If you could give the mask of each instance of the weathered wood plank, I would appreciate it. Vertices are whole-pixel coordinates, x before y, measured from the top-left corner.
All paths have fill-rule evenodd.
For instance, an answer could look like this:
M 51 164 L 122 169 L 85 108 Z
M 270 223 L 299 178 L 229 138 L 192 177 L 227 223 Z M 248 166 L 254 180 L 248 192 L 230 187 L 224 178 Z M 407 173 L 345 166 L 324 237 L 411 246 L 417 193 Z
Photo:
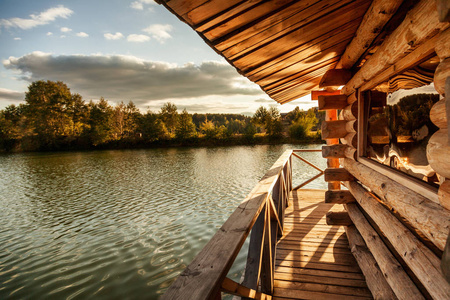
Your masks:
M 355 200 L 353 196 L 350 192 L 346 190 L 341 190 L 343 191 L 327 191 L 325 195 L 325 203 L 342 204 L 350 203 L 355 202 Z M 328 213 L 327 215 L 327 224 L 328 222 Z M 328 225 L 332 225 L 334 224 L 330 224 Z M 339 225 L 341 224 L 337 224 L 335 225 Z
M 374 258 L 370 252 L 367 248 L 361 236 L 354 226 L 347 226 L 346 230 L 350 245 L 352 253 L 355 257 L 361 269 L 365 276 L 367 284 L 375 299 L 396 299 L 396 298 L 388 283 L 386 281 L 382 273 L 378 267 Z
M 417 229 L 421 232 L 440 249 L 443 250 L 445 244 L 450 230 L 450 212 L 436 203 L 398 183 L 370 168 L 358 162 L 348 159 L 343 159 L 344 166 L 347 170 L 388 204 L 394 208 L 398 213 L 406 219 Z M 353 196 L 356 193 L 352 192 Z
M 342 286 L 309 283 L 295 282 L 289 281 L 275 280 L 275 287 L 305 291 L 322 292 L 329 294 L 359 296 L 365 297 L 372 298 L 371 293 L 365 288 L 346 287 Z
M 331 86 L 337 87 L 345 85 L 351 78 L 352 76 L 352 72 L 348 69 L 338 68 L 336 69 L 332 69 L 326 72 L 324 76 L 322 77 L 320 82 L 319 85 L 320 88 L 327 87 L 333 87 Z
M 345 95 L 335 95 L 333 96 L 319 96 L 318 99 L 318 106 L 319 110 L 338 109 L 342 109 L 346 107 L 347 105 L 347 96 Z
M 375 259 L 385 279 L 398 299 L 402 299 L 406 300 L 411 299 L 424 299 L 418 289 L 386 246 L 377 233 L 372 227 L 359 209 L 356 204 L 347 204 L 345 206 L 351 219 L 360 233 L 371 253 Z
M 329 168 L 324 171 L 324 180 L 328 182 L 329 181 L 351 181 L 355 180 L 354 176 L 349 173 L 346 169 L 342 168 Z
M 361 287 L 366 287 L 366 280 L 352 279 L 340 278 L 309 275 L 296 274 L 282 273 L 277 272 L 276 277 L 278 280 L 293 281 L 301 282 L 316 283 L 344 286 Z
M 328 293 L 319 292 L 288 289 L 277 289 L 277 291 L 274 295 L 274 299 L 281 299 L 277 297 L 282 297 L 282 299 L 286 299 L 286 298 L 290 299 L 294 298 L 299 299 L 327 300 L 331 299 L 342 300 L 353 300 L 372 299 L 367 297 L 361 296 L 348 295 L 346 294 L 344 295 Z
M 362 273 L 359 267 L 356 263 L 353 265 L 340 265 L 332 263 L 322 262 L 312 262 L 308 260 L 276 260 L 276 265 L 279 266 L 294 268 L 308 268 L 320 270 L 328 270 L 341 272 L 345 272 Z M 347 245 L 348 248 L 348 242 Z
M 360 26 L 356 32 L 355 37 L 347 47 L 339 62 L 336 68 L 351 69 L 361 56 L 369 47 L 385 25 L 391 18 L 403 2 L 400 0 L 393 0 L 389 1 L 383 0 L 374 0 L 364 16 Z
M 450 299 L 450 285 L 444 278 L 440 269 L 440 259 L 426 247 L 393 215 L 380 203 L 376 199 L 372 194 L 368 192 L 359 184 L 355 182 L 349 182 L 347 186 L 354 196 L 360 205 L 377 225 L 414 274 L 421 282 L 431 296 L 436 299 Z M 427 216 L 435 219 L 435 214 L 431 214 Z M 445 222 L 440 224 L 445 227 Z
M 332 225 L 349 226 L 353 224 L 347 212 L 343 211 L 345 212 L 328 212 L 326 216 L 327 224 Z

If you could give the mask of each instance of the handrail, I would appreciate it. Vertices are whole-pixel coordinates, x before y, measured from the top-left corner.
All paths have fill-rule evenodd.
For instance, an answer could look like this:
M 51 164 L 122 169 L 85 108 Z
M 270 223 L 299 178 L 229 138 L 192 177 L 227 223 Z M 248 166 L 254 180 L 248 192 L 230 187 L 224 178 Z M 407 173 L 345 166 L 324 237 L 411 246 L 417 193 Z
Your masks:
M 228 219 L 194 259 L 169 288 L 161 299 L 220 299 L 221 290 L 246 297 L 270 299 L 273 292 L 274 265 L 275 261 L 274 253 L 278 235 L 283 233 L 284 213 L 289 201 L 289 195 L 292 190 L 292 157 L 297 156 L 293 152 L 318 152 L 322 150 L 287 150 L 280 157 Z M 225 277 L 251 230 L 251 232 L 247 261 L 244 278 L 242 284 L 235 283 Z

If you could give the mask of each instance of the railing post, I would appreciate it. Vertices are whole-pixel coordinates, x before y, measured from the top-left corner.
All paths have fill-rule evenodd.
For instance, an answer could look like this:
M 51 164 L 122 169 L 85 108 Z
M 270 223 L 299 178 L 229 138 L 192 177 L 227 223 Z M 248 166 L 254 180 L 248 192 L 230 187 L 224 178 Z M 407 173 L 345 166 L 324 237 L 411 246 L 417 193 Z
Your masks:
M 264 236 L 264 229 L 266 205 L 261 212 L 256 222 L 253 227 L 251 232 L 249 245 L 246 265 L 245 270 L 244 279 L 242 283 L 243 286 L 256 290 L 258 290 L 258 283 L 260 275 L 260 268 L 262 256 L 262 243 Z
M 268 198 L 266 204 L 264 231 L 264 238 L 262 242 L 262 246 L 263 250 L 262 252 L 261 273 L 261 292 L 266 294 L 273 295 L 273 265 L 272 261 L 273 257 L 272 248 L 272 244 L 273 240 L 271 232 L 272 232 L 271 224 L 270 207 L 268 201 L 270 201 Z

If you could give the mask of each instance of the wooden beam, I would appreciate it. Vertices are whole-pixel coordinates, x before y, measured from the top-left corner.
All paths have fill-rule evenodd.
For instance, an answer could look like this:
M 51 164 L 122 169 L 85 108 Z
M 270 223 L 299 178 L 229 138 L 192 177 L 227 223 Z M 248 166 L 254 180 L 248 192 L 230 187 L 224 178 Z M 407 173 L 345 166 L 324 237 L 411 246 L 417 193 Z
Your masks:
M 448 128 L 447 122 L 446 105 L 446 99 L 442 99 L 433 105 L 433 106 L 430 111 L 430 119 L 437 127 L 442 128 Z
M 450 47 L 448 46 L 450 43 L 450 28 L 449 28 L 444 31 L 440 33 L 435 46 L 435 51 L 439 58 L 442 60 L 446 58 L 450 57 Z
M 414 283 L 413 283 L 400 264 L 386 246 L 377 233 L 372 227 L 359 209 L 356 204 L 346 204 L 345 207 L 349 216 L 363 238 L 368 248 L 375 259 L 386 280 L 397 297 L 399 299 L 424 299 Z
M 383 43 L 371 57 L 366 61 L 362 67 L 346 85 L 342 90 L 343 94 L 349 95 L 379 74 L 384 70 L 394 65 L 393 69 L 389 71 L 386 75 L 391 76 L 403 70 L 401 68 L 407 66 L 404 61 L 399 65 L 395 65 L 404 57 L 419 45 L 423 44 L 438 32 L 444 30 L 449 27 L 449 23 L 440 23 L 438 17 L 434 1 L 421 0 L 413 9 L 409 11 L 404 20 L 396 29 L 392 34 L 387 37 Z M 423 54 L 423 48 L 420 52 L 416 52 L 412 63 L 415 64 L 419 62 L 417 59 L 428 57 L 430 53 Z M 432 45 L 428 45 L 428 49 L 434 51 L 435 40 Z M 371 85 L 380 83 L 387 80 L 378 81 L 382 78 L 378 78 L 377 82 L 371 82 Z M 366 85 L 363 90 L 373 88 Z M 397 70 L 399 66 L 401 70 Z
M 345 228 L 351 251 L 357 261 L 359 266 L 365 277 L 366 282 L 368 287 L 373 295 L 374 299 L 396 299 L 396 298 L 389 285 L 386 281 L 376 262 L 374 258 L 366 246 L 363 239 L 357 229 L 353 226 L 349 226 Z
M 325 203 L 342 204 L 351 203 L 355 202 L 355 199 L 351 193 L 347 190 L 343 190 L 339 191 L 326 191 L 325 196 Z
M 226 277 L 222 283 L 221 288 L 224 292 L 234 295 L 248 298 L 253 299 L 268 300 L 272 299 L 272 296 L 259 292 L 254 289 L 251 289 L 244 286 Z
M 447 128 L 442 128 L 432 135 L 427 145 L 426 152 L 428 161 L 430 165 L 437 173 L 446 178 L 450 178 L 450 148 Z
M 341 112 L 341 117 L 340 119 L 349 121 L 356 120 L 358 116 L 358 102 L 353 102 L 353 103 L 346 106 Z
M 439 188 L 438 195 L 440 205 L 447 209 L 448 210 L 450 210 L 450 179 L 445 179 L 445 181 L 441 184 Z
M 393 0 L 389 1 L 383 0 L 374 0 L 364 16 L 362 21 L 352 41 L 350 42 L 340 60 L 338 63 L 336 68 L 351 69 L 361 56 L 371 45 L 373 41 L 381 31 L 386 24 L 395 13 L 402 2 L 401 0 Z
M 319 96 L 318 99 L 318 106 L 319 110 L 340 109 L 344 109 L 347 105 L 347 96 L 345 95 L 336 95 L 332 96 Z
M 337 110 L 327 110 L 325 113 L 325 122 L 336 122 L 337 120 Z M 327 161 L 327 167 L 330 168 L 339 168 L 340 164 L 339 159 L 333 158 L 328 158 Z M 331 190 L 340 190 L 340 182 L 328 182 L 328 189 Z M 330 138 L 326 140 L 327 145 L 332 145 L 339 144 L 339 139 L 335 138 Z
M 318 100 L 318 97 L 321 96 L 328 96 L 339 95 L 342 93 L 338 90 L 334 91 L 329 91 L 323 90 L 325 91 L 311 91 L 311 100 Z
M 349 226 L 353 224 L 347 212 L 346 211 L 340 212 L 335 212 L 331 211 L 326 214 L 326 221 L 327 225 L 334 225 L 345 226 Z
M 438 204 L 398 183 L 394 181 L 390 178 L 360 163 L 350 159 L 343 159 L 343 165 L 348 171 L 376 194 L 388 205 L 394 209 L 414 227 L 421 232 L 442 251 L 444 247 L 450 230 L 450 212 Z
M 341 143 L 347 145 L 356 149 L 358 146 L 358 142 L 357 138 L 358 138 L 357 134 L 354 132 L 349 132 L 346 136 L 340 139 Z M 355 124 L 358 126 L 359 122 L 357 122 L 353 124 Z
M 450 22 L 450 2 L 447 0 L 435 0 L 436 2 L 437 10 L 439 17 L 439 21 L 442 22 Z
M 446 80 L 450 75 L 450 58 L 447 58 L 442 61 L 439 64 L 435 71 L 434 78 L 434 86 L 437 92 L 440 94 L 445 96 L 445 88 Z
M 348 69 L 330 69 L 323 75 L 319 84 L 320 89 L 321 88 L 328 87 L 337 87 L 345 85 L 351 78 L 352 76 L 352 72 Z
M 349 173 L 346 169 L 342 168 L 329 168 L 324 171 L 324 179 L 326 182 L 331 181 L 351 181 L 355 180 L 354 176 Z
M 338 145 L 322 146 L 322 157 L 325 158 L 346 158 L 355 159 L 355 157 L 356 149 L 350 146 L 341 144 L 336 144 Z
M 392 214 L 380 203 L 377 200 L 374 195 L 365 190 L 361 185 L 355 182 L 349 182 L 347 186 L 354 196 L 359 204 L 377 225 L 414 274 L 420 281 L 433 299 L 450 299 L 450 285 L 443 276 L 440 270 L 440 259 L 430 250 L 425 246 Z
M 342 120 L 337 120 L 335 121 L 326 121 L 322 122 L 321 132 L 322 134 L 322 139 L 336 139 L 345 137 L 348 133 L 346 126 L 347 122 L 348 121 Z

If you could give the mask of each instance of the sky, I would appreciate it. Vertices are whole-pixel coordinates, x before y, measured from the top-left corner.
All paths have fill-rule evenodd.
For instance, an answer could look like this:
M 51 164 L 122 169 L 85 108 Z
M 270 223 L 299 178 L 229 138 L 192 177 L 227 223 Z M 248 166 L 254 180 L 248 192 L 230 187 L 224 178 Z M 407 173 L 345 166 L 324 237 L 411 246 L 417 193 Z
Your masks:
M 309 95 L 281 106 L 270 99 L 258 86 L 242 76 L 200 38 L 190 27 L 152 0 L 27 0 L 0 0 L 0 110 L 11 104 L 24 103 L 24 94 L 31 82 L 39 80 L 64 81 L 73 93 L 79 93 L 85 101 L 97 100 L 102 96 L 113 104 L 132 101 L 144 112 L 149 109 L 156 113 L 165 102 L 172 102 L 181 110 L 185 108 L 191 113 L 236 113 L 253 114 L 259 106 L 276 106 L 283 112 L 289 112 L 297 106 L 305 110 L 318 105 L 316 101 L 311 101 Z

